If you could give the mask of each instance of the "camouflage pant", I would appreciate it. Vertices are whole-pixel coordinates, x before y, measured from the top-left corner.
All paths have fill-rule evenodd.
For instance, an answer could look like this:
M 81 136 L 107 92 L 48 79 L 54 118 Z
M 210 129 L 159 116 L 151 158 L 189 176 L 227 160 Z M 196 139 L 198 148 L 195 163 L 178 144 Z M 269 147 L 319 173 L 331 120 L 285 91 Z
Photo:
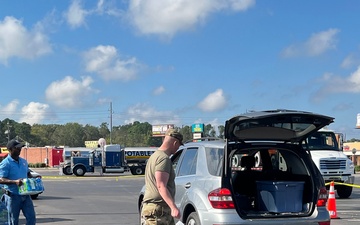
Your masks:
M 144 203 L 142 208 L 141 215 L 141 225 L 175 225 L 174 219 L 171 215 L 171 209 L 165 204 Z

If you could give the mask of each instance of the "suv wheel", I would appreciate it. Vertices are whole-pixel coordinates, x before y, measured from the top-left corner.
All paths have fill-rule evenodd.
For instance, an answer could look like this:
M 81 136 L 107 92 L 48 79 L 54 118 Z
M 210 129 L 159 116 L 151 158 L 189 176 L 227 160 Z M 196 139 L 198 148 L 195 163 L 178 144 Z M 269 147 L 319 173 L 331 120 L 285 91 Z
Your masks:
M 196 212 L 192 212 L 188 217 L 186 221 L 186 225 L 199 225 L 201 224 L 199 218 L 198 214 Z

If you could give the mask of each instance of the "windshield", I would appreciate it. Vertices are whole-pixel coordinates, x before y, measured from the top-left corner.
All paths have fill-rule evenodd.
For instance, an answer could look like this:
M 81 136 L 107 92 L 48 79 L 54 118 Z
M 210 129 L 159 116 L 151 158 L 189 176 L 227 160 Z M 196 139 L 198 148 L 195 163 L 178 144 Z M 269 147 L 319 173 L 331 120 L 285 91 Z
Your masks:
M 335 133 L 331 132 L 320 132 L 320 131 L 307 138 L 306 140 L 305 146 L 307 142 L 307 145 L 309 150 L 332 150 L 341 151 L 339 147 L 339 146 Z

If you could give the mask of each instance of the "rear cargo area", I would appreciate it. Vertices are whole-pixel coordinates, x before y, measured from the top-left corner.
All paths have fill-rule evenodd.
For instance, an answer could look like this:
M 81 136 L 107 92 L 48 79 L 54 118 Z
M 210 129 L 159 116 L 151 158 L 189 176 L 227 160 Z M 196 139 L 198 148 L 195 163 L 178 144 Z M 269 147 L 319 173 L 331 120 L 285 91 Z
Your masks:
M 313 199 L 313 184 L 305 166 L 300 158 L 294 153 L 287 151 L 271 150 L 271 152 L 262 150 L 255 154 L 250 155 L 239 152 L 233 155 L 237 159 L 232 161 L 232 185 L 235 201 L 235 205 L 242 216 L 249 217 L 279 216 L 290 215 L 308 214 L 311 208 Z M 267 156 L 260 156 L 265 153 Z M 270 160 L 267 162 L 264 160 Z

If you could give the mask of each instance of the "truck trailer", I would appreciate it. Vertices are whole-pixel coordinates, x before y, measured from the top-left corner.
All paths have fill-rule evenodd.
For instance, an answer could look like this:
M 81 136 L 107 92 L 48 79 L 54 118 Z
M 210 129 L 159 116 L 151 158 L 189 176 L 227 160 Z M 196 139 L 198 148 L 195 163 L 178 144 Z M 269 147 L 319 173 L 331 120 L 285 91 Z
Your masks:
M 126 147 L 124 148 L 125 156 L 125 161 L 127 164 L 130 170 L 133 175 L 139 175 L 144 174 L 145 170 L 145 168 L 148 158 L 154 153 L 157 148 L 155 147 Z

